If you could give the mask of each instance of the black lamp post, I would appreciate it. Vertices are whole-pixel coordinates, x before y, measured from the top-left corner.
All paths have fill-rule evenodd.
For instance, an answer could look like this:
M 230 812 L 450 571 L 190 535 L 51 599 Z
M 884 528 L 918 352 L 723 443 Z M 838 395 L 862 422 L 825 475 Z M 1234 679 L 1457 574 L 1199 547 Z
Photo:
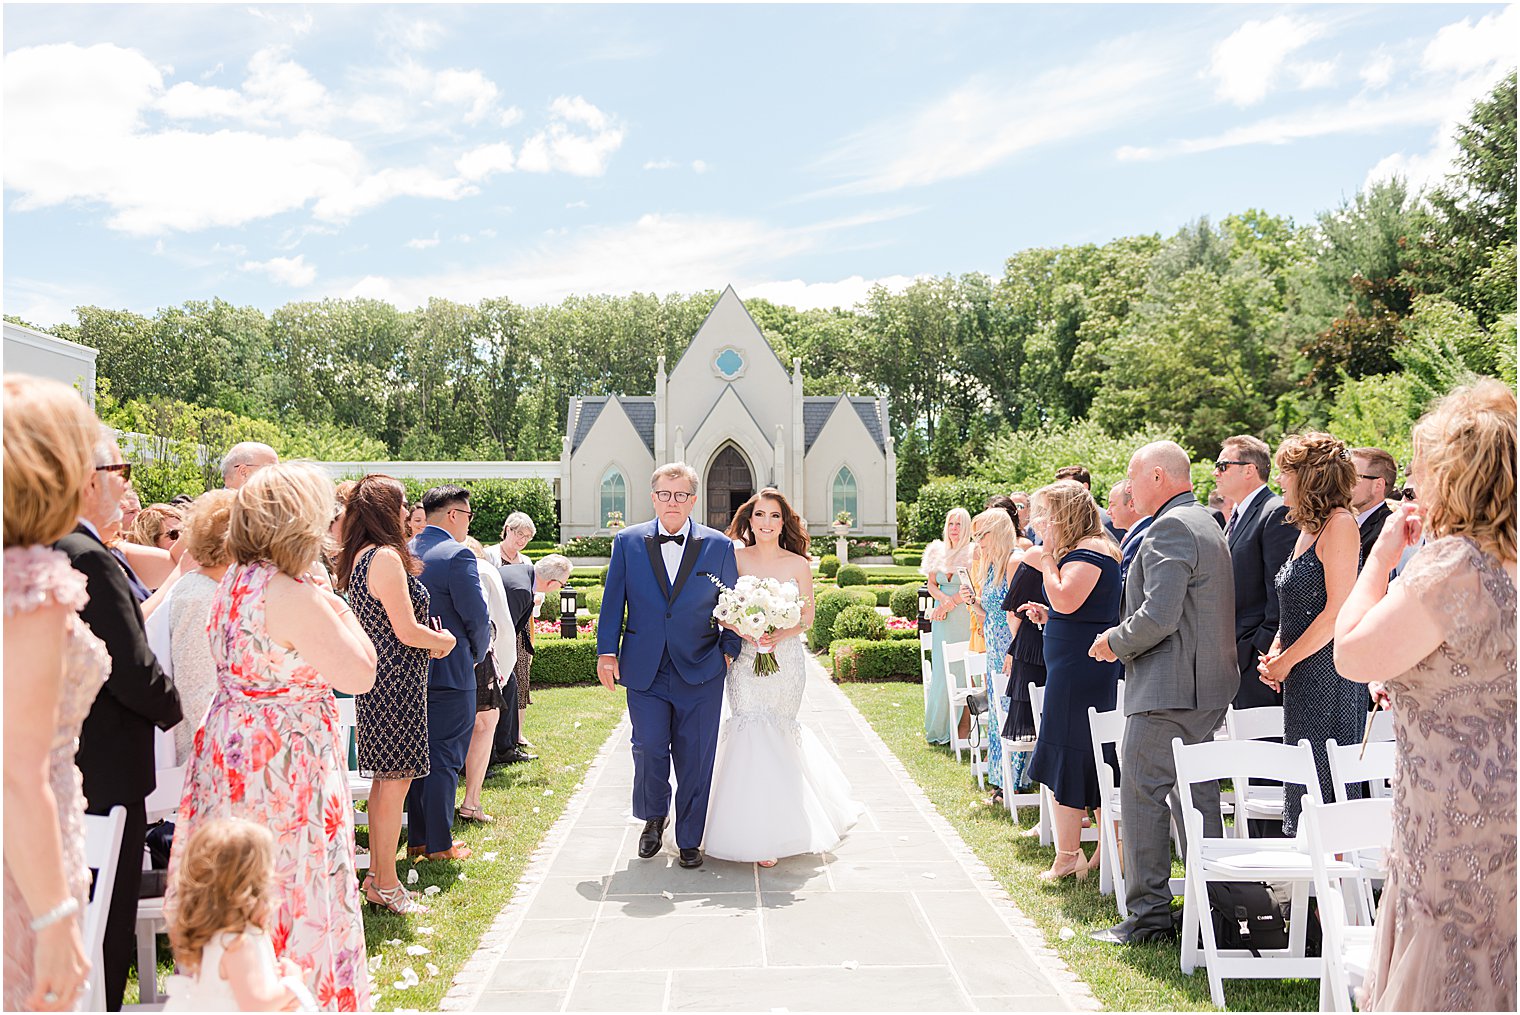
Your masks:
M 561 637 L 567 639 L 574 639 L 577 635 L 577 593 L 575 588 L 565 584 L 560 591 L 561 617 Z
M 917 594 L 918 600 L 918 625 L 920 633 L 929 633 L 932 629 L 929 614 L 933 601 L 929 588 L 925 585 L 920 587 Z

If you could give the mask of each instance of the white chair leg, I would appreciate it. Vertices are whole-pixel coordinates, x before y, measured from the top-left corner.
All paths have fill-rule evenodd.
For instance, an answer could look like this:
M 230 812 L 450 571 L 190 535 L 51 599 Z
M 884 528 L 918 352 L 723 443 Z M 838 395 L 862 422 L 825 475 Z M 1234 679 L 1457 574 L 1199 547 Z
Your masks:
M 1304 957 L 1306 948 L 1308 905 L 1310 884 L 1306 881 L 1299 880 L 1293 882 L 1291 897 L 1289 921 L 1289 950 L 1294 957 Z
M 151 921 L 142 921 L 137 924 L 136 935 L 136 946 L 140 1004 L 151 1004 L 160 1001 L 157 989 L 157 952 L 155 927 Z
M 1189 976 L 1196 970 L 1199 932 L 1199 907 L 1194 898 L 1193 879 L 1188 879 L 1184 893 L 1183 925 L 1181 932 L 1181 943 L 1179 959 L 1181 972 Z

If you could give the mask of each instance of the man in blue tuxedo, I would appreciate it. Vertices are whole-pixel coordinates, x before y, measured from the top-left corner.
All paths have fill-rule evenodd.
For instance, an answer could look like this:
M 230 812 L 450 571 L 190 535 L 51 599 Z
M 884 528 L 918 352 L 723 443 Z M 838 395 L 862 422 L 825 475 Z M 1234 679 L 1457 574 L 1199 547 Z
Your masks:
M 691 521 L 699 477 L 688 464 L 672 462 L 657 469 L 652 476 L 653 521 L 626 527 L 614 540 L 598 625 L 598 679 L 608 689 L 621 682 L 627 691 L 634 761 L 633 814 L 646 822 L 637 847 L 641 859 L 657 854 L 671 807 L 670 772 L 673 760 L 677 779 L 675 836 L 682 868 L 699 867 L 720 721 L 724 676 L 742 644 L 739 635 L 715 625 L 712 615 L 719 593 L 711 578 L 733 588 L 738 578 L 733 542 L 719 531 Z
M 473 729 L 477 698 L 475 667 L 490 648 L 490 626 L 474 553 L 462 541 L 467 537 L 471 514 L 467 490 L 453 485 L 430 488 L 421 500 L 428 524 L 409 544 L 424 566 L 419 578 L 430 594 L 429 611 L 457 640 L 450 655 L 430 661 L 427 694 L 429 775 L 413 781 L 407 795 L 409 855 L 425 855 L 430 859 L 465 859 L 470 853 L 469 848 L 451 838 L 459 770 L 463 768 Z

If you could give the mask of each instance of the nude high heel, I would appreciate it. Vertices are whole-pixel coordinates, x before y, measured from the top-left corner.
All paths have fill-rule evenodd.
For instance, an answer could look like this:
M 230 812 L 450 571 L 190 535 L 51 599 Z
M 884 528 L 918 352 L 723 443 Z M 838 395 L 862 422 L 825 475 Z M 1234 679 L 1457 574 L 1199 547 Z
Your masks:
M 1084 880 L 1088 872 L 1087 858 L 1080 848 L 1071 851 L 1057 850 L 1057 858 L 1050 869 L 1037 875 L 1039 879 L 1046 882 L 1053 882 L 1068 876 L 1073 876 L 1079 881 Z

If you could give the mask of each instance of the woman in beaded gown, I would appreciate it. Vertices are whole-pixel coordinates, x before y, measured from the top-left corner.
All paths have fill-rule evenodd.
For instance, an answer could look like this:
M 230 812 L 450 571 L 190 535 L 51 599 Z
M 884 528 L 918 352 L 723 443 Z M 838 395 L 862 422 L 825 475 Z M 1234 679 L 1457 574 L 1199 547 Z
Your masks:
M 37 779 L 5 780 L 5 842 L 3 872 L 4 942 L 3 1000 L 5 1010 L 73 1010 L 85 984 L 89 967 L 81 932 L 90 879 L 84 856 L 82 779 L 74 761 L 80 729 L 111 666 L 104 644 L 77 617 L 87 600 L 85 576 L 71 568 L 67 556 L 48 547 L 74 527 L 93 462 L 92 449 L 100 423 L 76 392 L 62 384 L 10 373 L 4 379 L 4 738 L 4 763 L 7 774 L 37 772 Z
M 1386 522 L 1337 621 L 1335 659 L 1339 671 L 1361 684 L 1383 679 L 1393 714 L 1397 749 L 1393 786 L 1393 839 L 1387 851 L 1387 875 L 1374 930 L 1372 959 L 1361 1000 L 1363 1010 L 1394 1011 L 1446 1010 L 1516 1011 L 1516 607 L 1516 399 L 1499 381 L 1485 381 L 1447 396 L 1414 428 L 1411 476 L 1419 501 L 1402 504 Z M 1430 539 L 1391 585 L 1387 574 L 1406 549 L 1419 545 L 1422 534 Z
M 716 754 L 704 844 L 708 856 L 771 867 L 779 857 L 833 850 L 865 809 L 851 798 L 851 789 L 840 768 L 812 731 L 798 720 L 809 669 L 817 666 L 802 641 L 813 615 L 811 566 L 807 554 L 808 538 L 800 518 L 779 491 L 767 487 L 740 507 L 726 534 L 745 545 L 735 548 L 739 572 L 796 584 L 803 599 L 803 616 L 797 627 L 746 641 L 724 683 L 730 713 L 723 726 Z M 756 674 L 754 664 L 759 647 L 772 648 L 779 671 L 764 675 Z

